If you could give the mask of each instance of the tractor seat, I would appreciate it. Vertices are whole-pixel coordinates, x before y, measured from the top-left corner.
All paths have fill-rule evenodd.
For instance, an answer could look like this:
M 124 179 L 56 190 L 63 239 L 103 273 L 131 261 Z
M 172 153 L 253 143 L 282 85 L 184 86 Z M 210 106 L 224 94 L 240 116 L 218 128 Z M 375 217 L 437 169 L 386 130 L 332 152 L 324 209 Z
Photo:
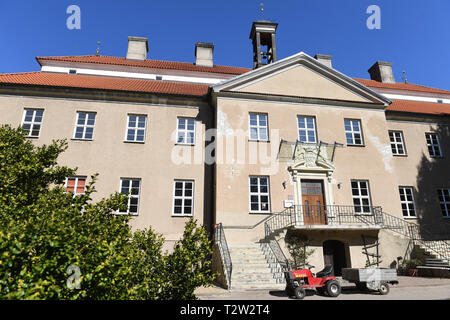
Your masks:
M 333 272 L 333 266 L 331 265 L 326 265 L 325 268 L 317 273 L 316 272 L 316 277 L 324 278 L 325 277 L 331 276 Z

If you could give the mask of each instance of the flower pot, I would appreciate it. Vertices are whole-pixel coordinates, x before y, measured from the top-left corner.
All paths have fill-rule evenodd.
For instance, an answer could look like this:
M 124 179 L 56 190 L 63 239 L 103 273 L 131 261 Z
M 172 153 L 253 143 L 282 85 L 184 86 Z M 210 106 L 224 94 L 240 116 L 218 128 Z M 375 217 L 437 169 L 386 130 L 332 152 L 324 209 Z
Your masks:
M 408 270 L 408 275 L 412 277 L 414 277 L 418 276 L 418 269 L 408 269 L 407 272 Z

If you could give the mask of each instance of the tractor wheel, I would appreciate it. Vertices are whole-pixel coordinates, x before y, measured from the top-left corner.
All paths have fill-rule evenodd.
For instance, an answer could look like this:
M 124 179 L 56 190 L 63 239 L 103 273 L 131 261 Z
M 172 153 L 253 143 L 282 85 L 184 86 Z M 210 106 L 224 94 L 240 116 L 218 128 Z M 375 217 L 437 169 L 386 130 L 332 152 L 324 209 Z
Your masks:
M 387 295 L 389 293 L 390 289 L 388 283 L 382 282 L 384 283 L 381 283 L 379 288 L 378 291 L 381 295 Z
M 294 290 L 294 294 L 297 299 L 303 299 L 305 297 L 306 293 L 304 288 L 300 287 L 296 287 Z
M 340 295 L 341 291 L 341 287 L 338 281 L 334 280 L 332 280 L 326 283 L 326 290 L 329 296 L 332 297 L 336 297 Z

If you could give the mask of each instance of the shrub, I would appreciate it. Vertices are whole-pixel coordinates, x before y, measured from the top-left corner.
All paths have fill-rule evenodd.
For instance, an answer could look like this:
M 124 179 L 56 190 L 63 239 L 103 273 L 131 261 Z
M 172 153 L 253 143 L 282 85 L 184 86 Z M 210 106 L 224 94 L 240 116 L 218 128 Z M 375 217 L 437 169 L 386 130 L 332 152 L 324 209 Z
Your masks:
M 308 264 L 308 259 L 314 252 L 314 250 L 308 250 L 308 246 L 310 245 L 310 242 L 305 236 L 291 233 L 287 233 L 285 240 L 290 257 L 289 261 L 291 265 L 291 268 L 296 269 L 304 268 L 305 265 Z

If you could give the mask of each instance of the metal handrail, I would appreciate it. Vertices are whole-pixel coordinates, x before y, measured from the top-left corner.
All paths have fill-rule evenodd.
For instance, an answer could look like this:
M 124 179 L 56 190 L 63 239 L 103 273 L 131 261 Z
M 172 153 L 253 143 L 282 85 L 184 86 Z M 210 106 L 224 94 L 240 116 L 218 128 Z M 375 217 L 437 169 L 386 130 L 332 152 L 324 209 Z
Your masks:
M 295 205 L 296 221 L 303 220 L 304 224 L 313 225 L 381 225 L 383 220 L 381 207 L 377 206 L 365 206 L 343 205 Z
M 289 261 L 282 250 L 278 242 L 275 238 L 270 238 L 271 233 L 272 235 L 272 231 L 267 223 L 266 225 L 265 223 L 266 242 L 270 248 L 275 258 L 275 262 L 279 264 L 281 267 L 283 272 L 291 270 L 290 269 L 290 265 Z
M 218 223 L 220 224 L 217 224 L 215 230 L 214 239 L 215 243 L 219 245 L 219 249 L 223 257 L 222 261 L 223 260 L 227 275 L 228 285 L 228 289 L 230 289 L 231 285 L 232 266 L 232 262 L 231 257 L 226 239 L 222 223 Z
M 383 228 L 396 232 L 416 242 L 418 242 L 443 260 L 446 261 L 450 261 L 450 241 L 443 239 L 436 239 L 436 235 L 431 232 L 422 226 L 412 223 L 405 221 L 402 219 L 384 212 L 382 212 L 383 216 Z M 424 238 L 431 239 L 428 241 L 433 241 L 433 243 L 428 243 Z M 449 252 L 443 255 L 442 252 Z
M 275 262 L 281 266 L 283 272 L 290 270 L 290 264 L 288 259 L 287 259 L 278 242 L 275 238 L 271 238 L 272 234 L 277 230 L 283 229 L 294 225 L 294 211 L 292 207 L 290 207 L 277 214 L 272 215 L 269 220 L 268 218 L 264 223 L 265 233 L 265 239 L 275 258 Z

